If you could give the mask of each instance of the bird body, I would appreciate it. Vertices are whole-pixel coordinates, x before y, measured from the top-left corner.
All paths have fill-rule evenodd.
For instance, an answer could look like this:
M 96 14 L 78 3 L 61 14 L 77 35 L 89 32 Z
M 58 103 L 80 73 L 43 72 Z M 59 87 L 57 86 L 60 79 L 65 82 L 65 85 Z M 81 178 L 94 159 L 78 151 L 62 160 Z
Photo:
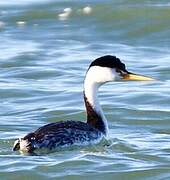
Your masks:
M 59 122 L 51 123 L 41 127 L 34 132 L 32 133 L 27 134 L 25 137 L 18 140 L 15 145 L 15 150 L 20 149 L 20 151 L 26 152 L 30 152 L 30 153 L 37 149 L 44 149 L 46 148 L 50 150 L 68 147 L 73 146 L 84 146 L 98 143 L 102 138 L 103 134 L 92 126 L 86 123 L 79 121 L 61 121 Z

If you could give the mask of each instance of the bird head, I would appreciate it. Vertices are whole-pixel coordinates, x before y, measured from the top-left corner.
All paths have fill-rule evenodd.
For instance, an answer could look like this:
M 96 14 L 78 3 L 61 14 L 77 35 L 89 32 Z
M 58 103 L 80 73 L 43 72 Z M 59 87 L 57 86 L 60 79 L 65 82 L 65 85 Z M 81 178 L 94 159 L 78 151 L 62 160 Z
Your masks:
M 120 59 L 115 56 L 107 55 L 108 56 L 103 56 L 93 61 L 90 65 L 87 73 L 89 77 L 87 78 L 89 79 L 95 83 L 100 84 L 111 81 L 151 81 L 155 79 L 149 77 L 133 73 L 128 71 L 126 68 L 125 64 L 120 61 Z

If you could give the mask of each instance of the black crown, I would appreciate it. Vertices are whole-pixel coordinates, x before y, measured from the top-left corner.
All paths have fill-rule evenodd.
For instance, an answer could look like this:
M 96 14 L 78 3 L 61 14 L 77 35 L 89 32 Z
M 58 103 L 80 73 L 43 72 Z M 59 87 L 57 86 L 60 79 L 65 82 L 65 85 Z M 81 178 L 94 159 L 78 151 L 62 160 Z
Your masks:
M 89 67 L 96 66 L 107 67 L 111 68 L 115 68 L 126 72 L 127 71 L 126 68 L 125 64 L 120 61 L 120 59 L 115 56 L 109 55 L 105 55 L 107 56 L 103 56 L 98 58 L 91 63 Z

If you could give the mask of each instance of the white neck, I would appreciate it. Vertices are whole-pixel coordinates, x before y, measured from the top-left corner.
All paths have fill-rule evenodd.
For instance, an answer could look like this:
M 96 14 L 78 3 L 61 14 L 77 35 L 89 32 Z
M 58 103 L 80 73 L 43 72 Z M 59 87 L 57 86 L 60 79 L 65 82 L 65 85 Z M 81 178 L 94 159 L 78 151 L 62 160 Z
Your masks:
M 104 115 L 101 107 L 98 100 L 98 89 L 103 83 L 102 81 L 96 80 L 101 78 L 99 77 L 101 74 L 100 68 L 94 68 L 93 67 L 89 69 L 86 75 L 86 77 L 84 83 L 84 91 L 85 97 L 86 97 L 88 102 L 91 106 L 94 111 L 101 117 L 101 121 L 102 121 L 105 127 L 105 133 L 107 136 L 108 132 L 108 126 L 107 121 Z M 87 112 L 88 110 L 86 106 Z

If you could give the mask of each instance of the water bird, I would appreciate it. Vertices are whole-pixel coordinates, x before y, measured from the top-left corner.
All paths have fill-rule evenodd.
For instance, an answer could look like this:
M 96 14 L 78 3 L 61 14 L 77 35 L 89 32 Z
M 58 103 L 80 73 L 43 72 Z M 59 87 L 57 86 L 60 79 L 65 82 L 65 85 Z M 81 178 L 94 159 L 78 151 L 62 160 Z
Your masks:
M 14 144 L 13 149 L 15 151 L 20 150 L 18 151 L 29 153 L 33 153 L 37 150 L 45 148 L 50 150 L 54 150 L 58 148 L 64 148 L 76 146 L 82 146 L 96 144 L 100 142 L 104 138 L 108 137 L 108 124 L 98 100 L 98 90 L 100 86 L 107 82 L 114 81 L 126 81 L 131 80 L 148 81 L 153 80 L 152 78 L 132 73 L 127 70 L 125 64 L 120 61 L 120 59 L 115 56 L 107 55 L 98 58 L 91 63 L 87 71 L 84 82 L 84 100 L 86 109 L 87 117 L 87 122 L 75 121 L 61 121 L 48 124 L 43 126 L 21 138 L 17 139 Z

